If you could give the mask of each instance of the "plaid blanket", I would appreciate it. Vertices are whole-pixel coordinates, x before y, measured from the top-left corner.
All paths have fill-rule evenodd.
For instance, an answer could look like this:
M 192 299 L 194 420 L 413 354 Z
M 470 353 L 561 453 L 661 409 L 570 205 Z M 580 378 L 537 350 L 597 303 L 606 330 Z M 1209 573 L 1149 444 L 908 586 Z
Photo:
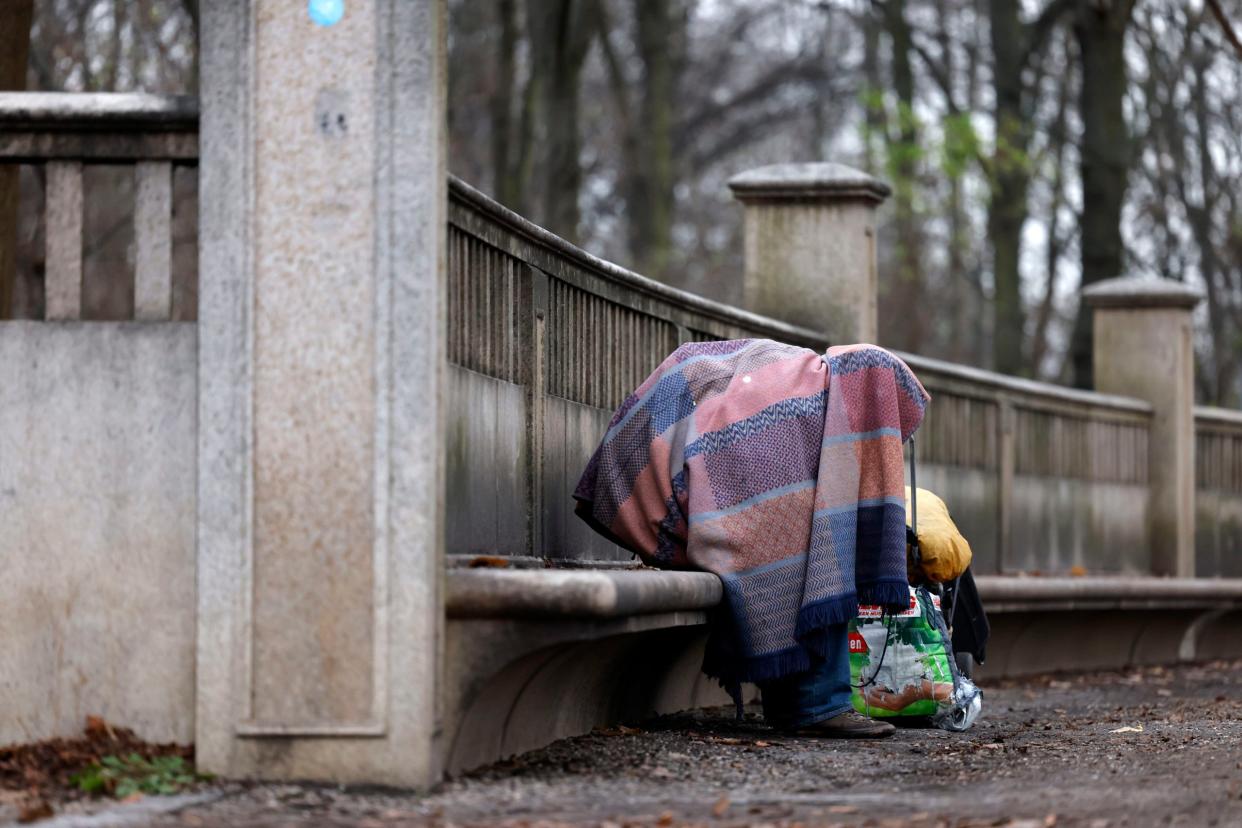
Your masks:
M 618 409 L 574 492 L 577 514 L 602 534 L 658 567 L 704 569 L 721 577 L 725 596 L 703 669 L 733 690 L 744 681 L 764 681 L 807 670 L 813 653 L 824 654 L 825 627 L 854 618 L 858 602 L 907 607 L 903 444 L 918 427 L 929 397 L 909 368 L 890 352 L 868 345 L 833 347 L 824 354 L 763 339 L 683 344 Z

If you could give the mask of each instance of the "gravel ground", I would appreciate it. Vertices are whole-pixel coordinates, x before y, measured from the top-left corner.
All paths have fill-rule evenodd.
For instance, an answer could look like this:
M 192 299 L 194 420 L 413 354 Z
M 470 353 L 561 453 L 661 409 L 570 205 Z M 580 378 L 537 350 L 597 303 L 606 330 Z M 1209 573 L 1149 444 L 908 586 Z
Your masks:
M 400 824 L 436 826 L 735 826 L 739 825 L 974 826 L 1242 826 L 1242 661 L 1189 667 L 1039 678 L 985 686 L 984 715 L 971 731 L 957 735 L 936 730 L 902 730 L 893 738 L 875 742 L 846 742 L 785 737 L 764 728 L 753 713 L 739 723 L 724 709 L 700 711 L 558 742 L 547 748 L 448 782 L 424 797 L 400 791 L 342 789 L 322 786 L 230 783 L 204 792 L 209 798 L 171 812 L 134 814 L 125 824 L 160 826 L 247 826 L 326 825 L 372 828 Z M 69 818 L 61 825 L 86 825 L 103 815 L 117 824 L 118 810 L 92 818 Z

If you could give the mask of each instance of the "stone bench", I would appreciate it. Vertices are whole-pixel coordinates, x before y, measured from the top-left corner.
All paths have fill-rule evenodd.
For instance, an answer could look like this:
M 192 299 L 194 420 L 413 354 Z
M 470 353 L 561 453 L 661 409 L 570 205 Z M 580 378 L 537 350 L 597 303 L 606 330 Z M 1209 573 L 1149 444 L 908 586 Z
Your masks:
M 722 591 L 718 577 L 707 573 L 622 569 L 449 569 L 446 579 L 445 769 L 453 773 L 538 747 L 562 737 L 580 734 L 599 726 L 729 701 L 719 687 L 700 673 L 708 610 L 720 603 Z
M 979 576 L 976 583 L 993 628 L 987 662 L 978 673 L 982 679 L 1064 670 L 1115 669 L 1137 664 L 1168 664 L 1177 662 L 1242 657 L 1242 636 L 1236 632 L 1242 624 L 1242 579 L 1166 578 L 1135 576 L 1040 577 Z
M 708 612 L 722 600 L 721 584 L 714 574 L 640 569 L 471 569 L 450 567 L 446 580 L 446 663 L 444 756 L 449 773 L 468 769 L 601 726 L 730 701 L 721 689 L 700 672 Z M 1059 670 L 1108 668 L 1242 655 L 1242 637 L 1231 633 L 1242 621 L 1242 580 L 1129 577 L 1036 577 L 978 576 L 977 583 L 993 627 L 986 665 L 978 669 L 978 680 Z

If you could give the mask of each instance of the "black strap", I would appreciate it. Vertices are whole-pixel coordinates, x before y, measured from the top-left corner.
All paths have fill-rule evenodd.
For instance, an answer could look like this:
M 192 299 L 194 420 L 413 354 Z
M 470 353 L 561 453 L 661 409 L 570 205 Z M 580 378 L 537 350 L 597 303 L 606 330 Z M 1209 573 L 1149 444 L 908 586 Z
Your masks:
M 907 529 L 907 542 L 910 547 L 913 564 L 916 569 L 921 565 L 921 549 L 917 534 L 917 484 L 916 461 L 916 449 L 913 436 L 909 439 L 910 447 L 910 456 L 911 524 Z
M 911 526 L 914 531 L 917 539 L 917 486 L 916 463 L 916 449 L 914 437 L 912 435 L 909 440 L 910 444 L 910 463 L 911 485 Z

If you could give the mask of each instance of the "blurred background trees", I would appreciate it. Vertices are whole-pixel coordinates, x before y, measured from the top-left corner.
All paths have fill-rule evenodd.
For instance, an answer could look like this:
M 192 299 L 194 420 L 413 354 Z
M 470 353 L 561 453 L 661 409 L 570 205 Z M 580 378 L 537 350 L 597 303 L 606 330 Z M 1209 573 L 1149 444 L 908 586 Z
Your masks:
M 1117 275 L 1161 276 L 1199 284 L 1208 296 L 1199 316 L 1199 397 L 1207 403 L 1242 405 L 1242 52 L 1229 21 L 1242 24 L 1242 0 L 479 0 L 450 0 L 450 168 L 518 212 L 596 253 L 658 279 L 731 303 L 741 300 L 740 212 L 724 184 L 736 172 L 766 163 L 830 159 L 861 167 L 891 182 L 895 192 L 881 213 L 881 344 L 1017 374 L 1083 385 L 1090 383 L 1089 316 L 1078 314 L 1077 293 L 1082 284 Z M 196 0 L 34 0 L 26 84 L 32 89 L 194 91 L 196 76 Z M 13 312 L 31 316 L 38 300 L 38 228 L 22 219 Z M 97 216 L 92 243 L 124 265 L 124 216 Z M 101 312 L 125 312 L 124 289 L 102 269 L 95 298 Z M 21 28 L 20 16 L 6 13 L 5 30 Z M 0 53 L 10 55 L 8 30 L 0 35 Z M 192 201 L 192 181 L 177 190 Z

